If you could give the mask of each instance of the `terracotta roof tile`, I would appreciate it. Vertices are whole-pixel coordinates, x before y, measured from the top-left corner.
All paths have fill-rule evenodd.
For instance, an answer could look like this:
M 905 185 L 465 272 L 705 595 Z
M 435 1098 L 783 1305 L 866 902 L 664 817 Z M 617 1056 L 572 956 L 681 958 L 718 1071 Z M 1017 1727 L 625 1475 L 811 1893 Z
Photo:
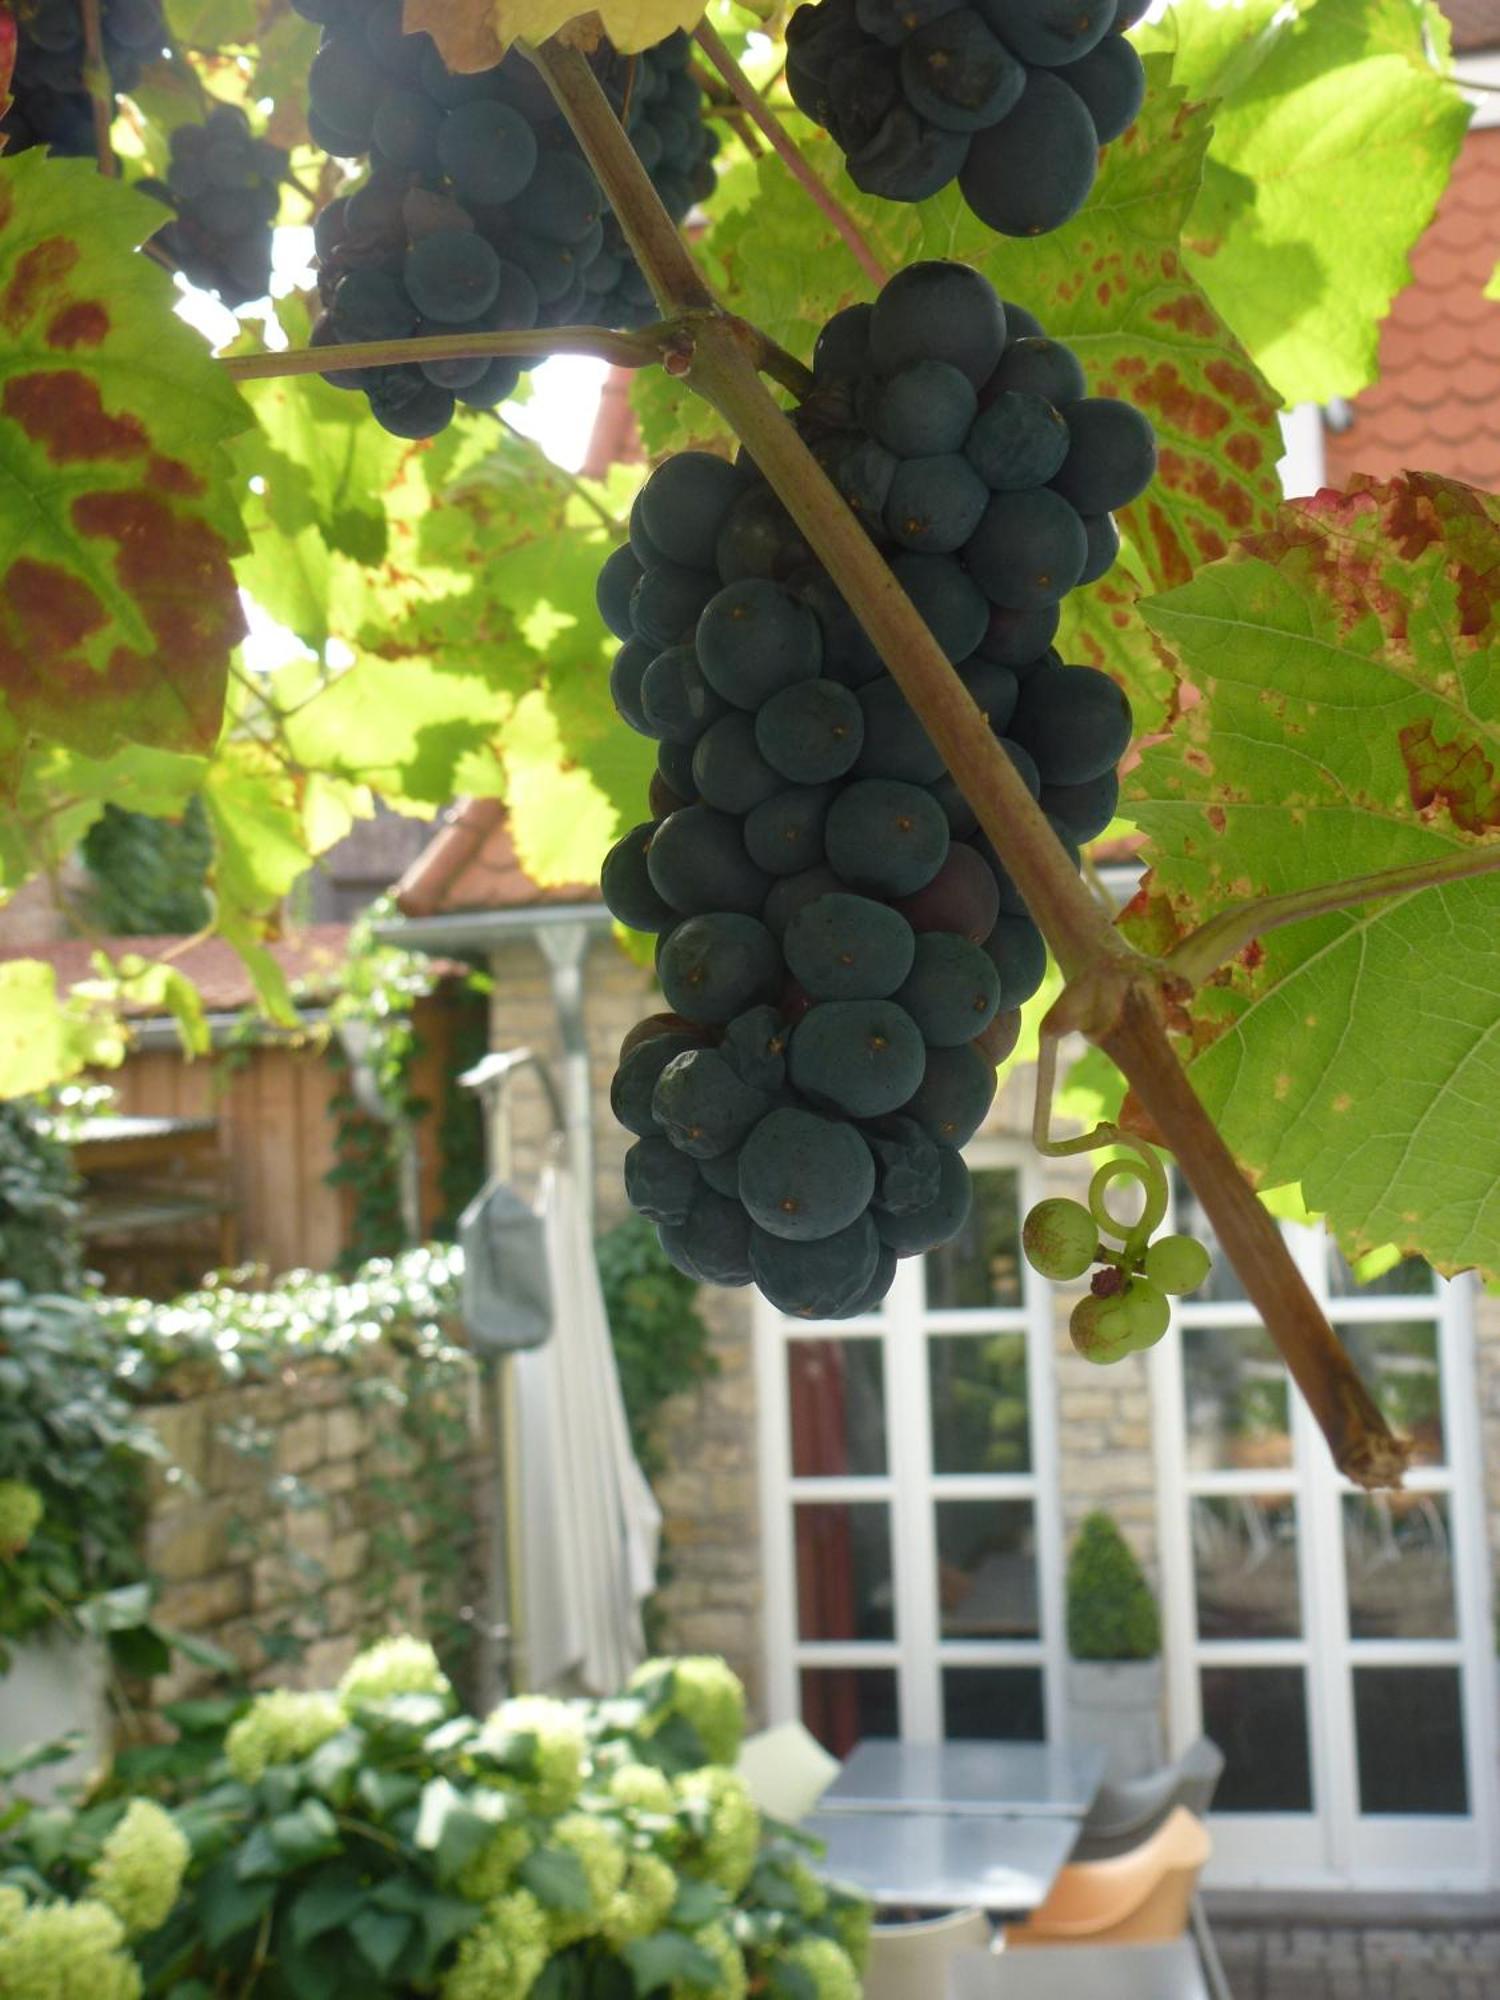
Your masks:
M 1492 490 L 1500 487 L 1500 304 L 1482 297 L 1499 252 L 1494 221 L 1500 210 L 1500 127 L 1470 133 L 1434 219 L 1412 253 L 1413 281 L 1397 298 L 1380 337 L 1380 380 L 1353 402 L 1351 427 L 1326 439 L 1327 474 L 1331 483 L 1342 484 L 1357 470 L 1385 479 L 1408 467 L 1443 472 Z M 1472 48 L 1500 41 L 1500 0 L 1446 10 L 1477 33 L 1481 15 L 1488 24 L 1484 41 L 1464 44 Z
M 459 803 L 446 817 L 441 831 L 395 886 L 395 901 L 403 914 L 411 918 L 462 913 L 599 902 L 597 884 L 540 885 L 523 869 L 510 832 L 508 814 L 499 800 L 481 799 Z
M 60 994 L 96 976 L 92 959 L 101 948 L 113 960 L 132 954 L 148 960 L 167 958 L 197 986 L 206 1012 L 231 1014 L 257 1005 L 250 975 L 236 952 L 220 938 L 189 941 L 181 936 L 153 935 L 101 939 L 75 938 L 32 946 L 0 947 L 0 961 L 35 958 L 53 966 Z M 268 947 L 298 997 L 313 1003 L 330 998 L 340 987 L 351 926 L 339 923 L 312 924 Z M 163 1007 L 126 1004 L 124 1012 L 138 1016 L 163 1014 Z

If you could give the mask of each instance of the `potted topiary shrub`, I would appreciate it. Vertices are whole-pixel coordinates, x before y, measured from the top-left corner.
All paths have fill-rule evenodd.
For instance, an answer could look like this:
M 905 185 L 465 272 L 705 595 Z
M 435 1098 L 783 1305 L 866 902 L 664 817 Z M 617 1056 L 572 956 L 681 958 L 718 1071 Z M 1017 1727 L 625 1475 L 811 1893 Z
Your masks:
M 1106 1776 L 1114 1781 L 1142 1776 L 1162 1763 L 1160 1625 L 1156 1604 L 1142 1569 L 1113 1520 L 1100 1510 L 1085 1517 L 1071 1552 L 1067 1572 L 1067 1619 L 1070 1660 L 1068 1675 L 1070 1730 L 1072 1742 L 1100 1747 L 1108 1756 Z

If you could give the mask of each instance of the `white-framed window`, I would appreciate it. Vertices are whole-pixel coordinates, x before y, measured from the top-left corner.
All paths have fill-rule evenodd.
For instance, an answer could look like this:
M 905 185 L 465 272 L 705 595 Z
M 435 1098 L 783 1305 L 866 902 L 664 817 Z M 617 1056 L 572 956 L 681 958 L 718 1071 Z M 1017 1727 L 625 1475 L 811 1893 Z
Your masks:
M 756 1324 L 769 1708 L 773 1721 L 799 1717 L 840 1756 L 861 1736 L 1042 1738 L 1063 1734 L 1063 1626 L 1050 1293 L 1020 1257 L 1019 1226 L 1036 1194 L 1030 1150 L 1014 1142 L 981 1140 L 966 1150 L 976 1197 L 966 1231 L 943 1250 L 903 1261 L 879 1314 L 834 1324 L 788 1320 L 758 1299 Z
M 1290 1226 L 1284 1231 L 1300 1268 L 1387 1416 L 1416 1443 L 1404 1491 L 1366 1495 L 1342 1477 L 1229 1265 L 1220 1257 L 1203 1291 L 1178 1305 L 1173 1330 L 1152 1354 L 1169 1707 L 1175 1744 L 1206 1731 L 1229 1760 L 1216 1802 L 1210 1881 L 1244 1886 L 1329 1885 L 1481 1889 L 1495 1880 L 1494 1684 L 1468 1281 L 1446 1284 L 1413 1259 L 1362 1285 L 1322 1230 Z M 1193 1198 L 1179 1187 L 1176 1225 L 1213 1241 Z

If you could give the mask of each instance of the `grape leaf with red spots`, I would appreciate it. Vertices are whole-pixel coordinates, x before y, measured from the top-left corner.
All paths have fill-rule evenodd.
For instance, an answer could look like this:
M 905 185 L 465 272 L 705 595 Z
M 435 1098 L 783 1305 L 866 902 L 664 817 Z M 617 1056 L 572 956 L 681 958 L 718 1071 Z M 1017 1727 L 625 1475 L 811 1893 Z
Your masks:
M 1130 918 L 1138 943 L 1159 951 L 1229 905 L 1500 845 L 1500 500 L 1435 475 L 1416 474 L 1288 505 L 1273 531 L 1252 537 L 1185 587 L 1147 601 L 1146 618 L 1179 656 L 1203 696 L 1145 756 L 1130 786 L 1130 812 L 1148 836 L 1149 876 Z M 1500 874 L 1490 873 L 1373 902 L 1265 933 L 1200 990 L 1178 1018 L 1194 1084 L 1245 1168 L 1266 1188 L 1299 1181 L 1308 1206 L 1325 1213 L 1351 1257 L 1391 1242 L 1447 1271 L 1476 1266 L 1500 1274 Z
M 134 249 L 161 221 L 157 204 L 97 175 L 89 162 L 53 158 L 36 148 L 0 163 L 0 656 L 0 782 L 11 788 L 29 743 L 60 743 L 97 757 L 128 741 L 187 751 L 208 751 L 219 732 L 229 657 L 245 628 L 230 560 L 244 545 L 226 440 L 249 423 L 249 413 L 196 334 L 174 315 L 171 279 Z

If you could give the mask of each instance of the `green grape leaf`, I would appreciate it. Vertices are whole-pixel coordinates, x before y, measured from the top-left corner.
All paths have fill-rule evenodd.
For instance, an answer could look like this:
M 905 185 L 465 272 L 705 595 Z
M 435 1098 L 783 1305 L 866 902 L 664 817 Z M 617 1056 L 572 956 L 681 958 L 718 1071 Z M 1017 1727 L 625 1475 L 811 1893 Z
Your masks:
M 48 962 L 21 958 L 0 963 L 0 1016 L 5 1022 L 5 1035 L 0 1040 L 0 1098 L 29 1095 L 74 1077 L 89 1067 L 118 1066 L 126 1052 L 126 1040 L 117 1018 L 91 995 L 58 995 L 55 970 Z
M 1208 296 L 1288 403 L 1352 396 L 1376 379 L 1380 323 L 1410 276 L 1408 253 L 1429 222 L 1451 172 L 1471 114 L 1454 83 L 1438 73 L 1428 45 L 1447 46 L 1438 10 L 1406 0 L 1313 0 L 1299 14 L 1278 20 L 1216 64 L 1191 46 L 1181 81 L 1219 96 L 1203 185 L 1183 234 L 1186 261 Z M 1204 0 L 1190 0 L 1155 31 L 1168 40 L 1176 27 L 1191 37 L 1190 17 L 1218 13 Z
M 1252 537 L 1185 587 L 1150 600 L 1144 610 L 1203 696 L 1145 756 L 1129 787 L 1131 814 L 1148 837 L 1149 877 L 1130 914 L 1133 933 L 1159 950 L 1230 904 L 1452 856 L 1500 843 L 1500 501 L 1435 475 L 1415 474 L 1287 506 L 1273 532 Z M 1180 1017 L 1193 1083 L 1247 1172 L 1267 1189 L 1298 1181 L 1308 1207 L 1324 1214 L 1352 1259 L 1391 1242 L 1447 1271 L 1500 1264 L 1500 875 L 1490 873 L 1368 903 L 1265 933 L 1197 992 Z
M 600 25 L 617 49 L 627 53 L 640 53 L 679 29 L 691 29 L 704 14 L 704 0 L 601 0 L 592 11 L 573 0 L 405 0 L 404 21 L 408 32 L 424 30 L 432 36 L 449 66 L 461 73 L 488 68 L 518 39 L 538 43 L 577 22 L 581 39 L 590 46 Z
M 244 545 L 226 440 L 248 424 L 248 411 L 197 335 L 172 313 L 174 292 L 166 272 L 134 250 L 162 221 L 160 205 L 98 175 L 89 161 L 53 158 L 40 147 L 0 161 L 0 594 L 0 753 L 15 760 L 29 736 L 56 741 L 98 757 L 131 740 L 179 750 L 207 750 L 218 734 L 230 652 L 245 627 L 229 558 Z

